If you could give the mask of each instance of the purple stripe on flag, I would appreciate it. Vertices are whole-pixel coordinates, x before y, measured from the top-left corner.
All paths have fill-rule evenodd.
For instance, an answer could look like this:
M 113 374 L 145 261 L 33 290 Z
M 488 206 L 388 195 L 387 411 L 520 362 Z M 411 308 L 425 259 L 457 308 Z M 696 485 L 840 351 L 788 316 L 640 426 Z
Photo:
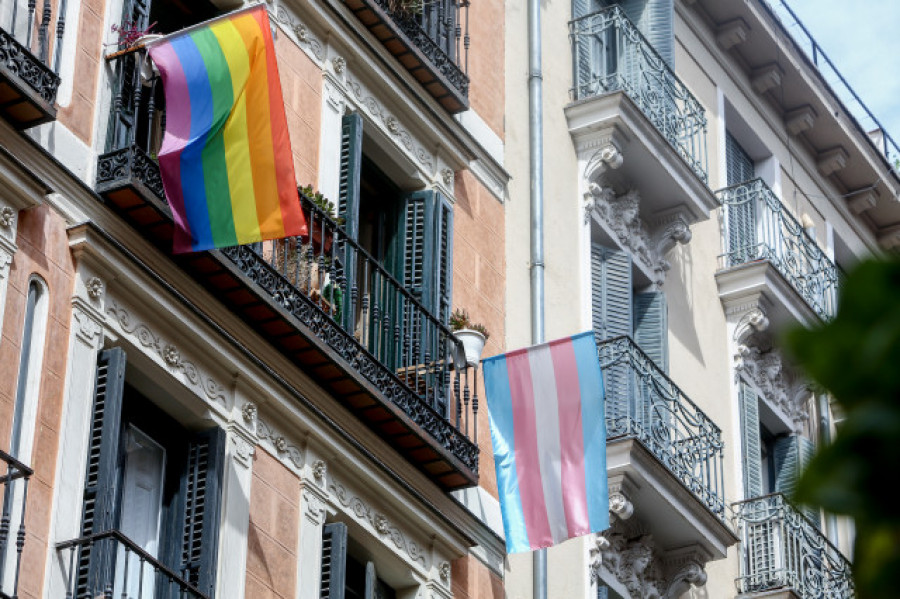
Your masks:
M 561 468 L 563 496 L 569 538 L 591 533 L 586 492 L 581 392 L 576 359 L 571 337 L 549 344 L 554 368 L 559 408 L 559 437 L 567 441 L 561 445 Z
M 519 489 L 528 538 L 532 548 L 552 546 L 552 535 L 548 521 L 541 476 L 533 389 L 528 355 L 526 351 L 508 353 L 507 361 L 511 394 L 514 399 L 514 424 L 516 467 L 519 478 Z
M 166 91 L 167 113 L 165 133 L 158 157 L 161 169 L 174 174 L 170 178 L 163 177 L 165 190 L 175 221 L 174 251 L 178 253 L 190 251 L 190 236 L 185 239 L 177 231 L 190 231 L 187 221 L 181 185 L 166 185 L 167 178 L 173 181 L 181 181 L 181 154 L 190 137 L 191 110 L 187 82 L 183 68 L 171 43 L 163 43 L 151 49 L 150 54 L 165 83 Z

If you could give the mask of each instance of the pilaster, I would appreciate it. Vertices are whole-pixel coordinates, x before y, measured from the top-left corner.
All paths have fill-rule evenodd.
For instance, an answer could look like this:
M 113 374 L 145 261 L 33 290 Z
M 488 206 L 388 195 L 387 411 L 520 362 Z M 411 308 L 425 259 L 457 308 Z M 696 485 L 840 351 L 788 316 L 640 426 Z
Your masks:
M 16 229 L 18 213 L 13 207 L 0 200 L 0 335 L 2 335 L 4 316 L 9 275 L 12 260 L 17 250 L 16 242 Z
M 329 496 L 326 488 L 327 474 L 327 465 L 323 460 L 318 459 L 309 464 L 304 464 L 301 470 L 300 485 L 301 489 L 299 542 L 298 579 L 299 599 L 320 599 L 320 581 L 323 527 L 325 523 Z

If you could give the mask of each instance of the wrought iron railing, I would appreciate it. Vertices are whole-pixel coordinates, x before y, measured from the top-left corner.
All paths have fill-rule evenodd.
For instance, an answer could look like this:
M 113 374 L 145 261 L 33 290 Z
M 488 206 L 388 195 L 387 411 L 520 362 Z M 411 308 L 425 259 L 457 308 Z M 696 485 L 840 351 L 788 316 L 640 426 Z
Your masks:
M 378 5 L 407 37 L 463 96 L 468 96 L 469 79 L 467 75 L 470 40 L 468 14 L 469 0 L 367 0 Z
M 0 516 L 0 596 L 16 597 L 18 592 L 20 565 L 26 537 L 26 508 L 28 484 L 33 470 L 3 451 L 0 451 L 0 460 L 6 463 L 5 473 L 0 476 L 0 483 L 3 493 L 2 518 Z
M 787 501 L 783 495 L 775 494 L 736 503 L 734 507 L 736 522 L 741 540 L 742 551 L 740 576 L 736 581 L 739 593 L 752 593 L 781 588 L 791 589 L 802 599 L 852 599 L 855 595 L 850 563 L 835 546 L 831 544 L 818 528 Z
M 704 109 L 658 53 L 619 7 L 615 6 L 573 20 L 569 25 L 573 46 L 574 98 L 578 100 L 615 91 L 624 91 L 703 182 L 708 182 L 706 137 L 707 123 Z
M 725 230 L 724 238 L 725 252 L 720 258 L 719 267 L 723 269 L 764 259 L 771 263 L 814 311 L 823 319 L 831 319 L 836 314 L 839 273 L 835 265 L 807 232 L 762 180 L 755 179 L 717 191 L 717 195 L 723 206 Z
M 378 261 L 345 234 L 344 229 L 301 192 L 301 206 L 308 219 L 309 236 L 230 248 L 221 251 L 250 279 L 340 355 L 415 422 L 471 470 L 478 472 L 476 370 L 462 363 L 456 368 L 453 358 L 458 344 L 441 318 L 424 306 Z M 108 151 L 98 159 L 98 188 L 131 176 L 160 199 L 165 198 L 156 159 L 164 127 L 165 113 L 158 75 L 147 67 L 146 51 L 138 49 L 114 56 L 118 86 L 107 143 Z
M 619 438 L 633 438 L 638 440 L 665 466 L 704 504 L 720 518 L 724 518 L 723 444 L 721 431 L 635 343 L 630 337 L 624 336 L 600 342 L 598 348 L 605 386 L 607 438 L 611 440 Z
M 66 597 L 109 599 L 117 598 L 142 599 L 153 599 L 157 597 L 177 597 L 181 599 L 207 599 L 207 596 L 119 531 L 111 530 L 90 535 L 58 544 L 56 548 L 66 581 Z
M 13 72 L 32 87 L 45 102 L 54 104 L 60 79 L 58 75 L 62 54 L 62 41 L 65 29 L 66 0 L 60 0 L 55 3 L 50 0 L 43 0 L 39 14 L 36 0 L 8 0 L 0 3 L 0 14 L 6 17 L 0 24 L 0 64 L 5 70 Z

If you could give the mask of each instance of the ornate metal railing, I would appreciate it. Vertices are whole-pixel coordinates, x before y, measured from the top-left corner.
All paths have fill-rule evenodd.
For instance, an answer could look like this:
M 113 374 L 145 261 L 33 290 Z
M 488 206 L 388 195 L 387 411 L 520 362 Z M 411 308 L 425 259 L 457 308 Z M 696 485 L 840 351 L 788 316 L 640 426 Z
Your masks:
M 116 529 L 90 535 L 58 544 L 56 548 L 66 581 L 66 597 L 110 599 L 122 597 L 132 599 L 152 599 L 158 597 L 175 597 L 186 599 L 209 599 L 203 593 Z
M 0 596 L 16 597 L 18 592 L 20 565 L 26 537 L 26 508 L 28 483 L 34 471 L 5 452 L 0 451 L 0 460 L 6 463 L 5 474 L 0 475 L 0 485 L 3 491 L 2 517 L 0 517 Z
M 737 503 L 733 506 L 742 546 L 740 577 L 736 581 L 739 593 L 752 593 L 781 588 L 791 589 L 802 599 L 852 599 L 855 595 L 850 562 L 827 539 L 818 528 L 795 508 L 779 493 Z
M 60 79 L 58 74 L 62 53 L 62 41 L 65 29 L 66 0 L 59 0 L 56 7 L 51 0 L 43 0 L 41 8 L 41 13 L 37 14 L 37 0 L 8 0 L 9 6 L 0 5 L 6 18 L 0 25 L 0 65 L 5 71 L 14 73 L 21 79 L 30 85 L 39 96 L 49 104 L 54 104 Z M 53 51 L 52 66 L 50 55 Z
M 598 348 L 605 386 L 607 438 L 611 440 L 619 438 L 636 438 L 657 458 L 702 502 L 720 518 L 724 518 L 723 444 L 721 430 L 659 368 L 635 343 L 631 338 L 623 336 L 600 342 Z
M 463 96 L 468 96 L 469 79 L 467 75 L 470 40 L 468 16 L 469 0 L 366 0 L 376 4 L 381 8 L 404 34 Z
M 345 235 L 343 229 L 301 192 L 301 206 L 308 219 L 309 235 L 224 249 L 223 254 L 233 261 L 242 272 L 303 323 L 309 327 L 429 434 L 474 472 L 478 467 L 477 422 L 478 405 L 476 369 L 468 367 L 462 357 L 462 347 L 445 325 L 361 246 Z
M 720 258 L 719 266 L 723 269 L 759 260 L 769 261 L 822 319 L 831 319 L 836 314 L 839 273 L 835 265 L 807 232 L 762 180 L 755 179 L 717 191 L 717 195 L 724 208 L 725 234 L 724 238 L 725 252 Z
M 706 141 L 707 123 L 703 107 L 619 7 L 615 6 L 573 20 L 570 24 L 574 62 L 574 98 L 578 100 L 615 91 L 624 91 L 703 182 L 708 182 Z

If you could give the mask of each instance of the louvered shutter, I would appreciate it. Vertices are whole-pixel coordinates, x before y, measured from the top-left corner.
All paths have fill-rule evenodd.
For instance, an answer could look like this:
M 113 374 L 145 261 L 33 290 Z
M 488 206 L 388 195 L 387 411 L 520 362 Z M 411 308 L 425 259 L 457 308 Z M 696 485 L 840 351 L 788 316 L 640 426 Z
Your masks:
M 182 476 L 179 496 L 181 505 L 181 535 L 180 542 L 181 552 L 178 558 L 176 571 L 186 580 L 196 586 L 210 597 L 214 595 L 215 585 L 219 524 L 226 438 L 225 431 L 218 426 L 195 435 L 188 444 L 185 467 Z
M 122 418 L 122 402 L 126 361 L 126 354 L 120 347 L 102 351 L 98 358 L 96 372 L 94 398 L 88 441 L 88 451 L 82 510 L 81 536 L 85 536 L 114 529 L 118 526 L 119 508 L 117 495 L 119 475 L 119 452 Z M 112 583 L 115 566 L 115 546 L 111 543 L 102 542 L 95 545 L 83 548 L 78 558 L 77 596 L 92 596 Z
M 324 524 L 322 539 L 321 573 L 320 582 L 320 599 L 344 599 L 345 593 L 347 526 L 342 523 Z
M 357 112 L 343 116 L 342 122 L 338 203 L 337 210 L 338 220 L 343 219 L 343 232 L 354 241 L 358 239 L 359 223 L 360 181 L 361 176 L 363 120 Z M 343 288 L 347 290 L 342 299 L 344 305 L 341 311 L 345 330 L 353 330 L 356 313 L 353 290 L 357 285 L 356 277 L 357 259 L 355 249 L 349 244 L 341 244 L 338 237 L 337 255 L 342 257 L 338 277 L 344 279 Z
M 625 14 L 662 58 L 671 68 L 674 63 L 674 0 L 620 0 L 619 4 Z
M 799 435 L 792 435 L 776 438 L 774 446 L 775 486 L 775 492 L 784 494 L 789 500 L 793 500 L 793 495 L 796 489 L 796 483 L 815 452 L 815 446 L 812 441 Z M 816 526 L 820 526 L 818 510 L 804 506 L 801 510 Z
M 741 380 L 739 390 L 739 398 L 741 422 L 741 438 L 743 459 L 744 499 L 750 499 L 763 495 L 762 462 L 758 398 L 754 390 Z
M 632 291 L 631 262 L 630 255 L 624 252 L 593 243 L 591 247 L 592 281 L 592 309 L 593 327 L 597 341 L 632 334 Z M 631 400 L 633 387 L 630 367 L 622 361 L 608 366 L 603 370 L 606 393 L 606 414 L 608 433 L 611 437 L 631 431 L 631 424 L 636 415 L 632 413 L 631 408 L 635 402 Z
M 726 170 L 727 184 L 730 186 L 746 182 L 752 180 L 755 176 L 755 169 L 753 160 L 731 133 L 726 131 Z
M 756 199 L 748 193 L 746 189 L 740 188 L 727 206 L 728 251 L 730 255 L 731 265 L 740 264 L 756 258 Z M 727 176 L 729 186 L 736 185 L 752 180 L 754 176 L 754 168 L 752 160 L 731 134 L 726 132 L 726 154 Z
M 637 344 L 654 362 L 662 370 L 668 374 L 667 315 L 667 307 L 665 294 L 661 292 L 648 292 L 634 295 L 634 339 Z

